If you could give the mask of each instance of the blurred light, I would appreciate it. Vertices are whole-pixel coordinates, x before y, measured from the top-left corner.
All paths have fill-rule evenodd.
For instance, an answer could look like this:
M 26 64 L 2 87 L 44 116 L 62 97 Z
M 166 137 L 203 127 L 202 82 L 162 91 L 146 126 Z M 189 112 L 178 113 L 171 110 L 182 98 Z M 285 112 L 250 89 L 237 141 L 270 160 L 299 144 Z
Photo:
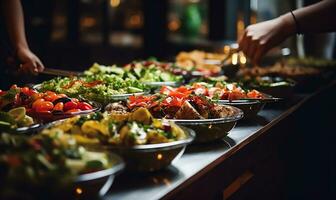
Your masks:
M 247 60 L 246 57 L 243 52 L 239 52 L 239 58 L 240 64 L 246 64 Z
M 113 7 L 118 7 L 120 4 L 120 0 L 110 0 L 110 6 Z
M 238 37 L 236 38 L 240 38 L 244 33 L 245 28 L 245 24 L 243 20 L 244 19 L 239 19 L 237 22 L 237 35 Z
M 76 190 L 76 194 L 80 194 L 79 195 L 83 193 L 82 189 L 80 188 L 76 188 L 75 192 Z
M 159 153 L 157 156 L 157 159 L 160 160 L 163 158 L 162 154 Z
M 135 14 L 131 15 L 128 21 L 128 26 L 126 27 L 133 28 L 140 28 L 142 24 L 142 18 L 140 14 Z
M 171 20 L 168 25 L 168 29 L 171 31 L 177 31 L 180 27 L 180 21 L 176 20 Z
M 237 65 L 238 63 L 238 53 L 235 53 L 233 54 L 231 60 L 232 58 L 232 63 L 233 65 Z
M 92 17 L 85 17 L 83 18 L 82 18 L 81 22 L 81 26 L 86 27 L 84 28 L 89 28 L 94 26 L 96 23 L 96 19 Z

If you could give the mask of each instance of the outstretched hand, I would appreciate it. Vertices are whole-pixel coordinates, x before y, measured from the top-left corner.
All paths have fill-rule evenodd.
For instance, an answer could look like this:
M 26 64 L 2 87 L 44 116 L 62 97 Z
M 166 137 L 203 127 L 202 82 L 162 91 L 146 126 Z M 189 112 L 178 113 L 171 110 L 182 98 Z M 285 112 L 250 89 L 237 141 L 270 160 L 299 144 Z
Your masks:
M 22 48 L 17 50 L 17 58 L 20 64 L 20 68 L 19 71 L 21 71 L 25 73 L 38 74 L 38 73 L 43 71 L 44 70 L 44 66 L 43 64 L 37 56 L 27 48 Z
M 239 49 L 244 52 L 245 55 L 251 60 L 253 64 L 258 64 L 263 56 L 272 48 L 284 41 L 288 37 L 295 32 L 295 25 L 291 19 L 286 16 L 287 17 L 283 16 L 267 21 L 248 26 L 245 31 L 242 37 L 239 41 Z

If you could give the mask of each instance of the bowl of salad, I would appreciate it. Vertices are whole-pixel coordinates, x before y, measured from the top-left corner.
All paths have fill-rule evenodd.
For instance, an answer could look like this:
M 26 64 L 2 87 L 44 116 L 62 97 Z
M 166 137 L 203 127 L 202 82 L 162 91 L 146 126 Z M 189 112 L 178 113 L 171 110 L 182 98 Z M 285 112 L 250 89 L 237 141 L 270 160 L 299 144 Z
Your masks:
M 43 128 L 43 125 L 35 120 L 31 117 L 26 114 L 26 110 L 25 107 L 19 107 L 11 109 L 7 112 L 3 111 L 0 111 L 0 132 L 16 133 L 31 134 L 36 133 Z
M 210 100 L 203 96 L 194 95 L 188 92 L 182 93 L 159 94 L 148 96 L 144 96 L 130 97 L 128 102 L 113 103 L 105 107 L 106 111 L 116 115 L 122 116 L 139 108 L 147 108 L 154 118 L 165 119 L 175 122 L 177 124 L 185 126 L 194 130 L 196 133 L 195 143 L 209 142 L 220 139 L 226 136 L 230 130 L 234 127 L 237 121 L 243 117 L 243 112 L 239 109 L 232 106 L 215 104 Z
M 292 96 L 296 85 L 295 81 L 291 79 L 278 76 L 252 76 L 254 77 L 248 76 L 246 76 L 242 78 L 242 82 L 247 86 L 249 87 L 260 91 L 271 95 L 283 98 L 288 98 Z
M 218 81 L 213 82 L 209 81 L 210 82 L 194 82 L 190 84 L 186 89 L 193 94 L 205 96 L 218 104 L 234 106 L 243 110 L 245 118 L 250 118 L 256 116 L 259 111 L 263 108 L 266 103 L 270 103 L 279 101 L 280 99 L 264 93 L 254 89 L 245 89 L 238 84 L 234 82 Z M 176 91 L 185 90 L 185 88 L 178 88 L 164 87 L 161 89 L 161 93 L 168 93 Z
M 47 134 L 60 132 L 71 135 L 75 138 L 78 143 L 93 149 L 100 149 L 112 151 L 122 155 L 126 162 L 127 168 L 131 170 L 142 171 L 155 171 L 166 167 L 181 156 L 186 148 L 187 144 L 191 143 L 194 137 L 194 133 L 192 130 L 178 126 L 173 122 L 158 120 L 153 118 L 147 109 L 143 108 L 139 108 L 133 112 L 125 114 L 115 113 L 110 114 L 106 113 L 99 113 L 99 112 L 84 116 L 78 116 L 56 123 L 42 132 Z
M 39 92 L 34 89 L 26 87 L 19 87 L 14 85 L 7 91 L 3 91 L 0 95 L 0 110 L 5 111 L 10 109 L 19 107 L 23 107 L 25 109 L 17 109 L 15 113 L 16 117 L 21 118 L 26 115 L 30 116 L 36 121 L 42 123 L 53 121 L 81 114 L 85 114 L 96 111 L 100 110 L 101 106 L 99 103 L 91 101 L 85 100 L 80 100 L 76 98 L 71 98 L 65 94 L 49 91 L 43 92 Z
M 0 162 L 1 173 L 0 194 L 1 199 L 48 199 L 52 198 L 59 199 L 91 199 L 104 195 L 110 187 L 113 181 L 114 176 L 123 169 L 124 164 L 120 157 L 111 153 L 89 151 L 83 147 L 78 145 L 75 140 L 68 135 L 60 133 L 53 135 L 37 135 L 30 137 L 14 134 L 1 133 L 0 136 L 0 147 L 1 151 Z
M 98 102 L 105 105 L 116 100 L 127 99 L 129 96 L 134 95 L 144 94 L 148 89 L 145 85 L 137 80 L 126 77 L 125 78 L 119 75 L 113 74 L 96 74 L 92 75 L 88 75 L 71 77 L 58 77 L 41 83 L 35 86 L 36 89 L 43 92 L 48 91 L 53 91 L 59 93 L 63 93 L 71 97 L 77 98 L 81 96 L 89 100 Z

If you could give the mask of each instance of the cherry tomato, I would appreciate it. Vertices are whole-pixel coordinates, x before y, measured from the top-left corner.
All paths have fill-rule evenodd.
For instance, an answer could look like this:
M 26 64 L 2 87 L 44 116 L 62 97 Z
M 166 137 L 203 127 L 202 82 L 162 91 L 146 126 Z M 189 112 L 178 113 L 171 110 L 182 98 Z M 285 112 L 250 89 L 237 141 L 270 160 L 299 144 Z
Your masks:
M 60 102 L 58 103 L 54 106 L 53 110 L 62 111 L 63 111 L 64 105 L 64 103 Z
M 4 91 L 0 90 L 0 96 L 4 95 L 5 93 L 6 95 L 6 91 Z
M 81 110 L 88 110 L 92 109 L 92 106 L 89 104 L 85 102 L 82 102 L 78 103 L 78 104 L 77 108 Z
M 49 111 L 53 110 L 54 104 L 53 106 L 52 102 L 48 101 L 43 101 L 37 105 L 36 106 L 35 111 L 38 112 L 42 112 Z
M 27 87 L 23 87 L 22 89 L 21 87 L 21 92 L 25 94 L 26 95 L 30 96 L 30 89 Z
M 80 112 L 82 110 L 78 109 L 69 109 L 71 110 L 67 110 L 66 113 L 69 114 L 77 112 Z
M 48 94 L 43 98 L 47 101 L 51 101 L 51 102 L 57 99 L 59 97 L 54 93 L 55 94 L 49 93 L 51 94 Z
M 77 103 L 76 103 L 72 101 L 65 103 L 64 106 L 64 111 L 73 110 L 71 109 L 76 109 L 77 107 Z
M 36 93 L 32 95 L 32 99 L 35 101 L 39 99 L 42 99 L 43 95 L 42 93 Z
M 37 106 L 41 104 L 41 103 L 45 101 L 44 99 L 40 98 L 36 100 L 35 100 L 32 105 L 32 108 L 35 110 Z

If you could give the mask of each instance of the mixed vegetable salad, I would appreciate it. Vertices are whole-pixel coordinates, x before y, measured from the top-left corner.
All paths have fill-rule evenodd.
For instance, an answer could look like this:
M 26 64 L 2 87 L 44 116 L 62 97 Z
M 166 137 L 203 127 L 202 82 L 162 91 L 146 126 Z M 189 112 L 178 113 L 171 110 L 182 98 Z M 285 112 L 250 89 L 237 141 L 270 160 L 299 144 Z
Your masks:
M 35 119 L 43 121 L 45 116 L 50 116 L 57 115 L 78 113 L 84 111 L 89 111 L 94 109 L 92 105 L 88 102 L 82 101 L 76 98 L 70 98 L 66 95 L 61 93 L 61 94 L 50 91 L 43 92 L 39 92 L 34 89 L 27 87 L 19 87 L 14 85 L 7 91 L 1 91 L 0 96 L 0 110 L 5 111 L 14 108 L 18 108 L 10 111 L 8 114 L 14 116 L 15 120 L 20 124 L 28 125 L 32 123 L 30 118 L 24 116 L 29 115 Z
M 0 167 L 1 171 L 0 176 L 0 197 L 4 199 L 30 199 L 30 195 L 33 195 L 32 199 L 36 198 L 40 195 L 51 195 L 52 191 L 57 192 L 63 186 L 68 186 L 73 183 L 77 176 L 83 174 L 103 170 L 111 167 L 111 163 L 106 153 L 93 152 L 87 151 L 84 147 L 77 145 L 76 141 L 69 135 L 62 134 L 61 132 L 56 132 L 52 135 L 39 135 L 31 137 L 13 134 L 0 133 Z
M 123 78 L 117 75 L 113 74 L 95 74 L 95 75 L 76 77 L 66 77 L 62 78 L 58 77 L 42 83 L 39 90 L 44 91 L 48 90 L 63 93 L 68 95 L 72 97 L 77 97 L 81 96 L 88 99 L 100 102 L 105 102 L 112 99 L 110 98 L 116 95 L 125 94 L 140 93 L 145 91 L 145 86 L 136 79 L 127 78 L 123 79 Z
M 170 142 L 185 139 L 186 136 L 183 130 L 172 122 L 167 122 L 155 119 L 154 119 L 146 108 L 140 108 L 122 117 L 117 113 L 110 115 L 98 112 L 90 115 L 73 117 L 68 119 L 63 122 L 43 131 L 42 133 L 50 135 L 59 132 L 71 135 L 75 138 L 78 143 L 85 145 L 92 145 L 96 144 L 109 145 L 121 145 L 128 146 L 150 144 Z
M 169 92 L 169 95 L 162 92 L 159 94 L 147 96 L 130 96 L 127 104 L 121 102 L 117 103 L 112 103 L 106 106 L 105 110 L 111 113 L 125 113 L 130 112 L 141 107 L 147 108 L 152 115 L 156 118 L 179 119 L 207 119 L 220 118 L 231 117 L 237 114 L 235 109 L 229 106 L 221 105 L 216 104 L 207 98 L 203 96 L 191 94 L 193 93 L 185 87 L 180 87 L 178 90 Z

